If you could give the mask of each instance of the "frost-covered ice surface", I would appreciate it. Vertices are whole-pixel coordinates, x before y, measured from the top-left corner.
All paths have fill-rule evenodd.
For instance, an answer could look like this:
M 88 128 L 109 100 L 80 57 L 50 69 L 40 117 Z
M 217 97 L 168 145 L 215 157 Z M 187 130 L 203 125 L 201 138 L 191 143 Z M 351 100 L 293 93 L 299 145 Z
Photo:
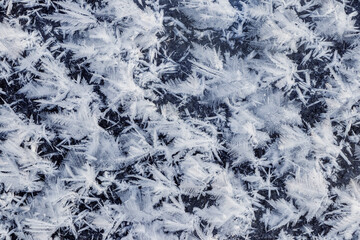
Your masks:
M 0 0 L 0 239 L 189 239 L 290 239 L 360 239 L 360 36 L 358 32 L 360 3 L 355 0 L 77 0 Z

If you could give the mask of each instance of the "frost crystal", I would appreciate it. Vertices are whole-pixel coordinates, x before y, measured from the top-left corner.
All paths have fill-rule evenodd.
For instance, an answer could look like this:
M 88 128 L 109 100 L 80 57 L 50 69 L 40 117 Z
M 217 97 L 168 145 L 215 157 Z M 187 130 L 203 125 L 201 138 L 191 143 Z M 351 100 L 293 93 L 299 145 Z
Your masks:
M 358 1 L 336 0 L 66 0 L 0 0 L 0 239 L 207 239 L 360 239 L 360 233 L 360 126 L 360 50 Z

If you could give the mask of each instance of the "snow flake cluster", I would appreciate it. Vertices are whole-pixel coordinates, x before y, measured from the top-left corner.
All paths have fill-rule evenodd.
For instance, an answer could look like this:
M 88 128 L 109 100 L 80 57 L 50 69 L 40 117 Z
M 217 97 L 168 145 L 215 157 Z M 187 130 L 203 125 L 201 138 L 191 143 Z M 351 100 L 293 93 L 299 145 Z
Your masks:
M 185 240 L 236 239 L 360 239 L 360 36 L 358 32 L 360 3 L 356 0 L 0 0 L 0 239 L 181 239 Z

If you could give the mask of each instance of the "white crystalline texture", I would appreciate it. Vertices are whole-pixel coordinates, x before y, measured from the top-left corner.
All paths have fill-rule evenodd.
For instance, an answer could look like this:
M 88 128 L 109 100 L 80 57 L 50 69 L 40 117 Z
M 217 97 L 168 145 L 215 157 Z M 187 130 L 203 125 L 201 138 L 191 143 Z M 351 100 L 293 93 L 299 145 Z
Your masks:
M 228 0 L 183 0 L 181 5 L 180 10 L 187 15 L 190 19 L 194 21 L 193 24 L 196 27 L 200 29 L 206 29 L 208 28 L 216 30 L 225 29 L 229 27 L 232 23 L 236 22 L 237 12 L 231 5 Z
M 360 127 L 360 50 L 358 1 L 336 0 L 167 0 L 0 0 L 0 239 L 137 239 L 141 240 L 250 239 L 360 239 Z

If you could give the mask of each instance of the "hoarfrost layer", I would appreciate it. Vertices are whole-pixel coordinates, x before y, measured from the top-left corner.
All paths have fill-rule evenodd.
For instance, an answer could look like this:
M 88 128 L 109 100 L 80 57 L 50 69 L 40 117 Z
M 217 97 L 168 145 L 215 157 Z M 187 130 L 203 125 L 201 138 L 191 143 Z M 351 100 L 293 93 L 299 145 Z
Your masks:
M 270 239 L 356 239 L 360 237 L 360 186 L 358 182 L 360 171 L 360 114 L 360 43 L 357 12 L 360 8 L 358 1 L 334 0 L 119 0 L 0 0 L 0 238 L 7 239 Z

